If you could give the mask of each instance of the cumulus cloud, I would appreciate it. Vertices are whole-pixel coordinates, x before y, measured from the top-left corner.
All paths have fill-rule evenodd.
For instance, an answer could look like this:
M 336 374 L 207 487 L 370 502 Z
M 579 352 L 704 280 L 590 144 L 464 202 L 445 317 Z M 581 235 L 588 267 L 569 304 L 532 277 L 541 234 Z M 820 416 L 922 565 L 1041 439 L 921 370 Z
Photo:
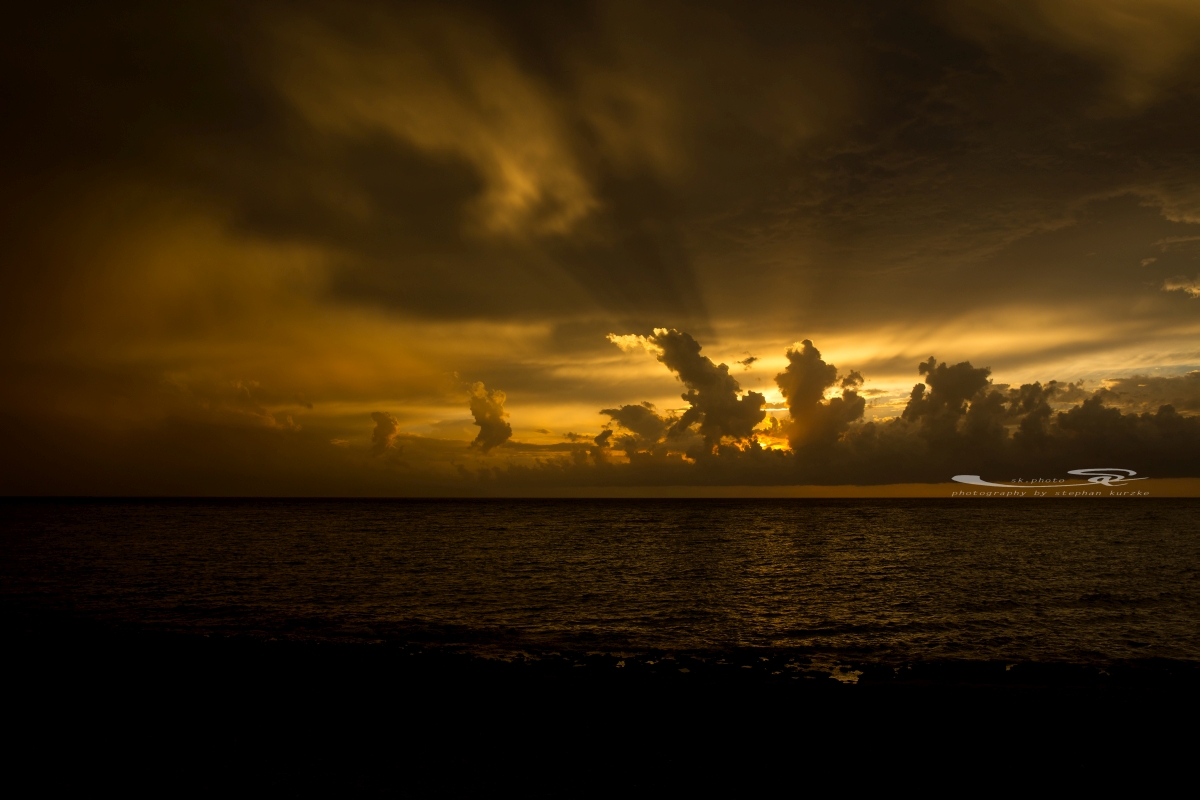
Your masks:
M 663 456 L 671 449 L 684 450 L 704 442 L 692 433 L 673 429 L 679 418 L 674 414 L 664 416 L 657 413 L 655 406 L 649 402 L 624 405 L 617 408 L 603 409 L 599 412 L 606 415 L 623 431 L 612 440 L 631 459 L 648 455 Z
M 629 353 L 644 351 L 657 356 L 661 355 L 662 350 L 655 337 L 661 333 L 666 334 L 668 329 L 655 329 L 654 334 L 650 336 L 635 334 L 619 334 L 611 333 L 607 335 L 607 339 L 623 351 Z
M 395 445 L 395 440 L 399 434 L 399 421 L 392 415 L 385 412 L 372 412 L 371 417 L 376 424 L 372 434 L 370 453 L 374 456 L 381 456 Z
M 690 409 L 674 421 L 659 415 L 649 403 L 631 404 L 602 410 L 625 434 L 600 433 L 590 454 L 581 448 L 572 458 L 539 462 L 537 466 L 514 466 L 494 476 L 499 480 L 617 484 L 867 484 L 946 481 L 955 474 L 1050 477 L 1091 464 L 1115 464 L 1156 477 L 1200 477 L 1194 454 L 1200 446 L 1200 416 L 1184 416 L 1179 410 L 1200 410 L 1200 371 L 1166 378 L 1136 377 L 1111 381 L 1089 393 L 1080 382 L 1036 382 L 1013 386 L 993 383 L 988 367 L 976 367 L 968 360 L 949 365 L 932 357 L 914 366 L 919 377 L 900 416 L 880 421 L 863 421 L 864 402 L 856 390 L 866 379 L 858 370 L 841 376 L 808 339 L 787 350 L 788 367 L 775 378 L 791 412 L 786 420 L 770 417 L 766 425 L 741 437 L 703 435 L 706 416 L 715 412 L 723 430 L 739 430 L 727 420 L 743 421 L 743 412 L 706 400 L 713 395 L 732 405 L 728 372 L 699 355 L 700 346 L 686 333 L 660 329 L 643 340 L 689 388 Z M 625 463 L 612 463 L 603 452 L 611 441 L 627 453 Z M 698 430 L 683 426 L 692 443 L 684 445 L 670 438 L 689 417 Z M 790 450 L 765 446 L 759 437 L 787 437 Z M 1113 404 L 1146 409 L 1143 413 L 1126 413 Z M 752 400 L 751 407 L 762 414 L 761 403 Z M 837 387 L 839 396 L 824 396 Z
M 957 434 L 959 421 L 970 409 L 973 413 L 972 421 L 980 420 L 983 406 L 969 403 L 989 385 L 990 368 L 975 368 L 968 361 L 949 366 L 945 362 L 938 364 L 935 358 L 931 357 L 917 367 L 919 374 L 926 376 L 924 382 L 914 386 L 908 403 L 903 412 L 902 419 L 919 424 L 924 435 L 932 438 L 950 436 Z M 996 404 L 998 399 L 980 401 Z
M 478 382 L 472 385 L 469 406 L 476 424 L 481 429 L 472 443 L 472 447 L 478 447 L 485 453 L 509 440 L 512 435 L 511 425 L 503 419 L 508 416 L 503 407 L 506 397 L 505 392 L 498 390 L 487 390 L 482 382 Z
M 644 402 L 636 405 L 624 405 L 618 408 L 602 409 L 599 413 L 607 415 L 620 426 L 640 437 L 643 441 L 651 444 L 659 441 L 664 437 L 673 419 L 658 415 L 652 403 Z
M 248 465 L 267 475 L 266 459 L 246 453 L 279 452 L 270 491 L 353 492 L 384 463 L 362 445 L 366 416 L 383 396 L 408 429 L 439 417 L 440 374 L 451 367 L 561 407 L 530 423 L 557 430 L 598 430 L 568 409 L 622 408 L 654 394 L 611 395 L 627 379 L 596 335 L 671 319 L 678 329 L 737 331 L 747 344 L 798 339 L 795 323 L 838 333 L 861 367 L 929 343 L 895 342 L 895 330 L 937 331 L 940 356 L 986 337 L 988 356 L 1019 374 L 1052 355 L 1088 374 L 1133 352 L 1187 353 L 1195 341 L 1195 285 L 1200 169 L 1193 142 L 1200 119 L 1193 78 L 1200 4 L 1192 0 L 1031 0 L 863 5 L 851 15 L 835 2 L 746 4 L 455 4 L 453 11 L 392 2 L 351 9 L 333 4 L 160 4 L 130 16 L 74 0 L 26 6 L 8 20 L 0 81 L 13 124 L 3 128 L 6 236 L 0 238 L 0 318 L 5 432 L 47 431 L 70 416 L 79 438 L 63 447 L 35 440 L 2 460 L 6 486 L 36 493 L 55 490 L 58 471 L 101 472 L 54 462 L 55 450 L 105 453 L 107 474 L 136 473 L 169 493 L 246 491 L 225 479 Z M 652 441 L 610 416 L 613 475 L 622 474 L 621 446 L 659 458 L 652 468 L 681 480 L 885 480 L 944 473 L 945 463 L 1080 446 L 1083 428 L 1062 428 L 1058 415 L 1093 398 L 1091 388 L 985 386 L 955 407 L 934 408 L 940 389 L 927 383 L 908 418 L 867 427 L 851 396 L 878 393 L 840 380 L 772 424 L 715 384 L 703 386 L 686 427 Z M 1155 416 L 1163 403 L 1187 415 L 1186 395 L 1110 383 L 1099 392 L 1102 407 Z M 443 446 L 409 442 L 406 461 L 430 446 L 428 467 L 480 460 L 485 428 L 466 421 Z M 746 431 L 787 426 L 806 466 L 756 450 Z M 192 430 L 175 440 L 186 481 L 165 483 L 154 438 L 140 430 Z M 656 334 L 614 338 L 619 345 L 664 355 Z M 221 385 L 188 392 L 162 388 L 167 374 Z M 310 454 L 321 479 L 292 481 Z M 208 441 L 231 442 L 222 462 L 205 455 Z M 245 375 L 271 386 L 231 389 L 229 381 Z M 356 457 L 368 466 L 352 480 L 339 478 Z M 1110 95 L 1121 113 L 1094 113 Z M 657 410 L 667 431 L 681 421 Z
M 1180 411 L 1200 412 L 1200 370 L 1193 370 L 1183 375 L 1173 376 L 1154 376 L 1140 375 L 1106 380 L 1097 392 L 1107 405 L 1117 406 L 1140 412 L 1154 411 L 1164 405 L 1170 405 Z
M 728 365 L 714 364 L 708 357 L 701 355 L 701 346 L 690 334 L 672 329 L 658 328 L 648 337 L 608 337 L 624 349 L 639 346 L 656 354 L 657 359 L 673 372 L 688 390 L 680 396 L 691 405 L 672 425 L 669 434 L 677 436 L 696 426 L 699 434 L 710 444 L 716 444 L 724 438 L 745 439 L 751 436 L 754 429 L 765 417 L 765 397 L 758 392 L 748 391 L 743 396 L 738 381 L 730 375 Z
M 826 363 L 810 340 L 805 340 L 787 351 L 788 366 L 774 378 L 787 402 L 791 418 L 786 427 L 788 438 L 793 448 L 830 445 L 855 421 L 862 417 L 866 402 L 854 390 L 862 381 L 862 376 L 855 371 L 841 381 L 841 396 L 822 403 L 826 391 L 838 382 L 837 366 Z

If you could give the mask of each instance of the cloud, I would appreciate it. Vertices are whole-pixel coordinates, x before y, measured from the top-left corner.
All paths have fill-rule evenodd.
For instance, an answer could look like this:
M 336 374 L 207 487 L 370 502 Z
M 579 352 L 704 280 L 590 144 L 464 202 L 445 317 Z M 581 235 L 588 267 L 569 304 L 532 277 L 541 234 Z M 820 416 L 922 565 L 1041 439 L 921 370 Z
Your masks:
M 739 382 L 730 375 L 727 364 L 716 365 L 707 357 L 700 354 L 701 347 L 688 333 L 666 328 L 656 328 L 651 336 L 616 336 L 610 334 L 609 339 L 627 352 L 638 347 L 655 354 L 658 360 L 674 373 L 689 390 L 680 396 L 691 405 L 672 425 L 669 433 L 677 437 L 696 425 L 699 434 L 710 444 L 716 444 L 724 438 L 743 439 L 750 437 L 754 429 L 765 417 L 765 397 L 758 392 L 748 391 L 741 397 Z
M 279 82 L 284 93 L 313 125 L 341 136 L 364 139 L 383 132 L 433 155 L 453 155 L 471 162 L 485 182 L 484 192 L 473 202 L 477 224 L 489 234 L 564 234 L 596 208 L 598 202 L 571 148 L 569 133 L 547 89 L 527 71 L 485 24 L 468 13 L 385 14 L 369 12 L 370 26 L 351 37 L 331 26 L 293 17 L 279 25 Z
M 808 339 L 787 351 L 788 367 L 775 378 L 789 404 L 790 416 L 746 437 L 694 438 L 705 446 L 671 446 L 669 434 L 677 425 L 659 416 L 649 404 L 627 405 L 601 411 L 630 434 L 610 437 L 607 430 L 595 439 L 598 446 L 614 441 L 627 452 L 625 463 L 614 463 L 601 453 L 513 466 L 493 475 L 496 481 L 593 484 L 860 484 L 946 481 L 955 474 L 1052 477 L 1087 464 L 1118 463 L 1143 474 L 1161 477 L 1199 477 L 1200 471 L 1193 454 L 1200 445 L 1200 416 L 1183 416 L 1173 403 L 1154 403 L 1168 398 L 1186 410 L 1200 408 L 1200 371 L 1156 380 L 1140 377 L 1110 381 L 1097 392 L 1087 393 L 1081 383 L 1037 382 L 1013 386 L 993 384 L 990 369 L 964 361 L 952 365 L 932 357 L 916 365 L 914 372 L 921 376 L 900 416 L 881 421 L 863 422 L 863 401 L 854 389 L 865 379 L 856 370 L 841 378 Z M 698 386 L 712 384 L 729 391 L 718 366 L 698 362 L 700 346 L 687 334 L 661 329 L 646 339 L 659 349 L 661 363 Z M 758 437 L 788 436 L 790 451 L 765 446 Z M 1125 413 L 1110 402 L 1151 409 L 1141 413 Z M 825 392 L 846 383 L 839 397 L 824 399 Z
M 394 447 L 396 437 L 399 435 L 399 421 L 392 415 L 385 412 L 372 412 L 371 417 L 376 424 L 372 434 L 370 451 L 372 455 L 378 457 Z
M 623 428 L 632 432 L 645 444 L 651 445 L 663 439 L 674 419 L 657 415 L 654 404 L 647 402 L 635 405 L 625 405 L 618 408 L 603 409 L 599 412 L 608 416 Z
M 742 365 L 744 369 L 749 369 L 753 363 L 759 360 L 757 356 L 749 355 L 747 358 L 737 361 L 738 364 Z
M 1200 297 L 1200 275 L 1194 279 L 1190 279 L 1185 276 L 1176 276 L 1163 281 L 1162 287 L 1163 291 L 1179 291 L 1185 293 L 1194 298 Z
M 1007 24 L 1044 44 L 1092 61 L 1108 74 L 1111 92 L 1131 107 L 1142 106 L 1155 100 L 1181 69 L 1185 68 L 1200 47 L 1200 10 L 1191 0 L 1019 0 L 1007 3 L 970 2 L 957 5 L 955 10 L 965 18 L 974 14 Z M 976 35 L 987 36 L 982 28 L 975 28 Z
M 10 116 L 22 123 L 0 129 L 7 166 L 0 172 L 0 419 L 26 444 L 3 457 L 4 490 L 275 491 L 302 486 L 317 495 L 398 486 L 396 470 L 496 467 L 525 457 L 509 439 L 483 457 L 483 427 L 451 425 L 463 397 L 444 372 L 468 373 L 529 400 L 527 424 L 545 430 L 593 431 L 599 410 L 653 399 L 668 430 L 675 373 L 621 357 L 601 337 L 608 331 L 648 331 L 665 320 L 725 357 L 747 388 L 779 401 L 768 378 L 786 367 L 780 344 L 797 338 L 797 321 L 844 368 L 850 363 L 886 389 L 888 403 L 864 414 L 900 414 L 929 352 L 1040 378 L 1113 375 L 1108 365 L 1195 364 L 1196 308 L 1174 292 L 1195 295 L 1200 166 L 1195 156 L 1197 18 L 1193 0 L 866 4 L 850 15 L 837 3 L 374 4 L 180 3 L 114 15 L 100 3 L 24 4 L 0 31 L 0 89 Z M 1057 421 L 1095 392 L 1044 380 L 1014 399 L 1013 388 L 989 385 L 957 407 L 923 413 L 942 389 L 927 383 L 909 419 L 869 427 L 844 389 L 866 398 L 886 390 L 836 382 L 786 415 L 753 426 L 752 396 L 711 381 L 696 389 L 692 420 L 654 441 L 611 419 L 611 475 L 646 475 L 648 481 L 938 474 L 953 452 L 964 458 L 1015 458 L 1041 434 L 1046 453 L 1061 451 L 1079 435 Z M 1100 388 L 1103 407 L 1152 416 L 1169 403 L 1183 416 L 1188 394 L 1119 385 Z M 406 431 L 431 431 L 430 437 L 391 437 L 393 455 L 402 443 L 407 463 L 371 456 L 362 427 L 369 413 L 386 407 Z M 751 443 L 769 425 L 789 426 L 797 451 L 777 453 Z M 619 343 L 659 357 L 655 336 L 616 337 Z
M 606 338 L 624 352 L 629 353 L 643 351 L 659 357 L 663 350 L 654 337 L 660 332 L 666 333 L 667 329 L 655 329 L 655 334 L 650 336 L 631 334 L 620 335 L 613 333 L 608 334 Z
M 1159 247 L 1165 252 L 1175 248 L 1179 245 L 1196 242 L 1200 242 L 1200 236 L 1174 236 L 1164 238 L 1154 242 L 1152 246 Z
M 821 360 L 821 355 L 809 339 L 786 351 L 788 365 L 784 371 L 775 376 L 775 380 L 789 407 L 790 419 L 786 427 L 787 436 L 794 450 L 809 447 L 829 447 L 855 421 L 862 417 L 866 402 L 854 390 L 862 381 L 862 376 L 855 371 L 842 381 L 842 396 L 822 402 L 825 392 L 838 382 L 837 367 Z
M 480 429 L 471 446 L 481 448 L 484 454 L 509 440 L 512 435 L 511 425 L 503 419 L 508 416 L 503 407 L 506 397 L 505 392 L 498 390 L 487 390 L 482 382 L 478 382 L 472 385 L 469 406 L 476 424 Z
M 970 362 L 962 362 L 949 367 L 945 362 L 938 364 L 935 358 L 931 357 L 917 367 L 919 374 L 926 376 L 924 383 L 915 385 L 903 416 L 906 420 L 919 422 L 926 431 L 949 425 L 953 429 L 957 420 L 965 414 L 971 401 L 990 384 L 990 368 L 974 368 Z
M 1106 404 L 1144 413 L 1154 411 L 1165 405 L 1170 405 L 1179 411 L 1200 412 L 1200 370 L 1193 370 L 1183 375 L 1175 376 L 1157 376 L 1137 375 L 1106 380 L 1103 387 L 1095 394 L 1101 396 Z
M 170 413 L 179 417 L 236 428 L 245 427 L 258 427 L 289 432 L 298 432 L 302 428 L 287 411 L 272 411 L 262 405 L 257 396 L 267 393 L 257 381 L 238 380 L 226 382 L 216 382 L 193 380 L 168 381 L 176 392 Z

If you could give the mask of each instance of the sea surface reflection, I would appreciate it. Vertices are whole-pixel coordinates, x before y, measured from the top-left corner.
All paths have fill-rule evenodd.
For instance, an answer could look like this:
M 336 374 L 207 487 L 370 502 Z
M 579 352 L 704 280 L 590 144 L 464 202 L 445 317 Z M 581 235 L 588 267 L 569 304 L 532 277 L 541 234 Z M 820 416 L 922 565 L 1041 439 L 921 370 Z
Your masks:
M 986 659 L 1098 661 L 1151 656 L 1200 660 L 1200 545 L 1196 521 L 1200 501 L 690 500 L 308 500 L 10 501 L 1 502 L 3 599 L 10 607 L 60 611 L 117 624 L 160 630 L 296 639 L 429 641 L 489 654 L 553 649 L 722 651 L 742 647 L 788 648 L 881 660 Z

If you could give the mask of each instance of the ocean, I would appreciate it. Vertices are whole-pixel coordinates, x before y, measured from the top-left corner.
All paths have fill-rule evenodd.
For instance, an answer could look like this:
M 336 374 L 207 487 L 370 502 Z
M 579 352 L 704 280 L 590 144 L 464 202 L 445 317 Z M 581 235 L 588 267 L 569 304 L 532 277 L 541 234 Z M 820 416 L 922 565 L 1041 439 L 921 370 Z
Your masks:
M 749 650 L 797 654 L 819 662 L 900 664 L 943 660 L 1054 661 L 1097 665 L 1131 659 L 1200 660 L 1200 499 L 1030 501 L 872 500 L 47 500 L 0 501 L 0 592 L 10 613 L 54 614 L 119 629 L 272 641 L 417 643 L 500 659 L 565 651 L 620 654 L 658 652 L 710 655 Z

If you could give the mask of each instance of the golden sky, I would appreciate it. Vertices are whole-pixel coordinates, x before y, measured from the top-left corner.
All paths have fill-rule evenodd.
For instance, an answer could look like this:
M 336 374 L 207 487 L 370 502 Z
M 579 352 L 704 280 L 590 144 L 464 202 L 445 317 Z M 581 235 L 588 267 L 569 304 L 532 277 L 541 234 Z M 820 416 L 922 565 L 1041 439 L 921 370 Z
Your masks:
M 929 494 L 958 473 L 1055 478 L 1074 468 L 1120 466 L 1157 479 L 1200 479 L 1200 5 L 1194 0 L 971 0 L 903 3 L 200 3 L 30 6 L 5 23 L 3 49 L 3 229 L 0 244 L 1 494 L 325 495 L 730 493 Z

